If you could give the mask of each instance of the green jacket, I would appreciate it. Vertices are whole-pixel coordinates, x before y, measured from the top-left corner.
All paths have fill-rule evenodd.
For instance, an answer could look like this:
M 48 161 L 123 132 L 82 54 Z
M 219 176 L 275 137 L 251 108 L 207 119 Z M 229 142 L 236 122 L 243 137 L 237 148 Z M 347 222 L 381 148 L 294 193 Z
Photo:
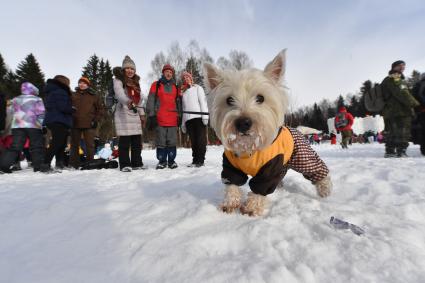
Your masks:
M 419 105 L 419 103 L 410 93 L 407 86 L 406 81 L 401 78 L 399 74 L 393 74 L 388 76 L 382 81 L 381 85 L 383 94 L 385 98 L 385 105 L 383 111 L 383 116 L 387 118 L 392 117 L 406 117 L 413 116 L 414 112 L 413 108 Z

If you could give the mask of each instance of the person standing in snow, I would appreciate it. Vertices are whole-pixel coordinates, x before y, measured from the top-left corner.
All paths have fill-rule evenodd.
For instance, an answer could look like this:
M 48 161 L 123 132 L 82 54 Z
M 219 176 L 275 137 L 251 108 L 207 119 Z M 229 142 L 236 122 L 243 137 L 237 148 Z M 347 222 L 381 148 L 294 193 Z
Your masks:
M 417 82 L 414 87 L 412 91 L 412 94 L 414 97 L 420 104 L 416 109 L 417 115 L 417 119 L 419 123 L 420 127 L 419 138 L 420 150 L 423 156 L 424 154 L 425 156 L 425 73 L 422 73 L 420 77 L 420 81 Z
M 72 115 L 75 110 L 72 105 L 70 84 L 70 80 L 66 77 L 62 75 L 58 75 L 51 79 L 48 80 L 44 90 L 47 96 L 46 101 L 46 115 L 44 123 L 51 132 L 52 138 L 47 149 L 44 162 L 50 167 L 50 164 L 54 156 L 56 157 L 56 165 L 58 168 L 62 168 L 63 164 L 68 135 L 73 122 Z
M 80 166 L 80 158 L 78 153 L 81 137 L 83 135 L 86 148 L 86 160 L 89 161 L 93 160 L 95 148 L 95 133 L 98 123 L 102 116 L 103 109 L 100 98 L 92 88 L 90 88 L 90 83 L 89 79 L 85 77 L 81 77 L 78 82 L 78 86 L 72 96 L 72 102 L 73 106 L 76 110 L 73 114 L 73 126 L 71 130 L 71 141 L 70 164 L 72 167 L 77 168 Z
M 7 113 L 7 107 L 6 96 L 0 89 L 0 136 L 2 135 L 4 130 L 5 130 L 6 119 Z
M 193 162 L 189 167 L 200 167 L 204 165 L 207 141 L 206 132 L 206 127 L 208 124 L 208 115 L 204 115 L 183 113 L 182 123 L 181 128 L 184 133 L 188 133 L 191 142 Z M 182 79 L 183 83 L 182 88 L 182 101 L 183 111 L 204 112 L 208 112 L 207 102 L 205 93 L 202 87 L 196 84 L 194 84 L 192 74 L 186 71 L 182 72 Z
M 354 119 L 351 113 L 347 112 L 347 109 L 343 106 L 342 105 L 339 109 L 334 121 L 336 130 L 341 133 L 342 137 L 342 140 L 341 145 L 343 149 L 348 149 L 348 144 L 352 136 L 352 126 L 354 122 Z
M 48 171 L 46 167 L 43 167 L 44 140 L 43 139 L 42 126 L 45 113 L 45 108 L 42 99 L 38 97 L 39 89 L 29 82 L 24 82 L 21 86 L 21 95 L 12 100 L 12 105 L 13 115 L 11 128 L 12 128 L 13 141 L 11 147 L 2 156 L 0 162 L 0 170 L 9 173 L 11 172 L 10 168 L 16 161 L 19 155 L 22 151 L 27 138 L 29 138 L 32 163 L 34 172 L 41 171 Z
M 385 99 L 385 103 L 383 111 L 383 115 L 385 123 L 385 153 L 384 157 L 407 157 L 406 150 L 409 144 L 411 133 L 411 128 L 412 118 L 414 114 L 414 107 L 419 106 L 419 102 L 410 94 L 403 73 L 405 69 L 405 62 L 401 60 L 395 62 L 391 65 L 391 69 L 388 76 L 381 82 L 382 92 Z
M 140 78 L 136 73 L 136 66 L 134 62 L 129 56 L 125 56 L 121 68 L 116 66 L 113 70 L 114 76 L 113 85 L 115 97 L 118 101 L 114 115 L 114 121 L 117 135 L 119 136 L 119 167 L 122 172 L 130 172 L 133 170 L 141 169 L 143 165 L 141 154 L 142 146 L 142 126 L 146 121 L 144 109 L 142 107 L 142 95 L 140 85 Z M 131 159 L 130 156 L 130 147 L 131 149 Z
M 179 90 L 176 84 L 174 76 L 175 72 L 173 67 L 167 63 L 162 70 L 162 77 L 157 81 L 152 83 L 148 97 L 146 108 L 149 118 L 150 124 L 156 124 L 156 141 L 155 139 L 158 163 L 155 169 L 163 169 L 167 167 L 173 169 L 179 167 L 175 161 L 177 150 L 176 152 L 177 138 L 177 129 L 179 125 L 179 115 L 181 108 L 181 99 Z

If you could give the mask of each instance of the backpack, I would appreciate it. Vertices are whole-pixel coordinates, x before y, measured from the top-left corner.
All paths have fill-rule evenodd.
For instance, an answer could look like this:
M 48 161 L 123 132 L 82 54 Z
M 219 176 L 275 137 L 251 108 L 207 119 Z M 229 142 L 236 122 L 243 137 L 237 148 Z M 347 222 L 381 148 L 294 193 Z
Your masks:
M 115 98 L 115 94 L 113 85 L 113 81 L 111 81 L 108 88 L 108 92 L 106 94 L 104 98 L 104 103 L 105 107 L 110 114 L 114 114 L 118 100 Z
M 382 111 L 385 105 L 385 98 L 382 90 L 382 86 L 380 84 L 376 83 L 375 85 L 368 90 L 365 94 L 364 100 L 365 106 L 366 109 L 371 112 L 378 112 Z
M 338 118 L 338 122 L 335 118 L 335 128 L 343 128 L 348 125 L 349 122 L 345 115 L 347 113 L 342 112 L 337 114 L 336 118 Z

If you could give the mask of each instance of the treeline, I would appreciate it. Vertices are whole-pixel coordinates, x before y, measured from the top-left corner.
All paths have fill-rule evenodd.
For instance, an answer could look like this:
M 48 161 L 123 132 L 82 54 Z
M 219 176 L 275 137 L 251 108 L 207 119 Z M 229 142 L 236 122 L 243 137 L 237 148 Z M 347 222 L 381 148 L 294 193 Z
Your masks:
M 341 106 L 345 106 L 349 112 L 353 114 L 356 117 L 364 117 L 368 115 L 374 115 L 379 113 L 371 113 L 366 110 L 364 103 L 365 94 L 369 91 L 374 83 L 370 80 L 366 80 L 355 94 L 339 95 L 337 99 L 333 101 L 328 99 L 324 99 L 317 103 L 315 103 L 311 106 L 302 107 L 288 114 L 285 118 L 286 124 L 292 127 L 296 127 L 300 125 L 311 127 L 323 131 L 328 132 L 327 120 L 334 117 Z M 407 83 L 410 90 L 412 89 L 416 82 L 418 82 L 420 77 L 420 72 L 414 70 L 408 78 L 407 76 Z

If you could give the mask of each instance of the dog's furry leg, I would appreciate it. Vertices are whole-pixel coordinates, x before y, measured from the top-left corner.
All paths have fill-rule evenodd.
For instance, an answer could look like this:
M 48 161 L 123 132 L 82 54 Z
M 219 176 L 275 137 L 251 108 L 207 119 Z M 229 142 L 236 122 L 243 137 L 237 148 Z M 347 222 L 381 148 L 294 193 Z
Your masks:
M 266 196 L 261 195 L 253 193 L 254 192 L 248 192 L 248 197 L 246 201 L 240 210 L 242 214 L 246 214 L 250 216 L 261 216 L 264 212 L 264 211 L 266 204 Z
M 223 202 L 220 206 L 220 209 L 224 212 L 228 213 L 232 213 L 236 210 L 240 208 L 241 204 L 242 195 L 242 191 L 238 186 L 234 185 L 227 185 L 225 189 L 225 196 Z
M 332 182 L 330 177 L 329 175 L 327 176 L 321 180 L 313 183 L 316 186 L 317 192 L 318 195 L 323 198 L 329 196 L 332 190 Z

